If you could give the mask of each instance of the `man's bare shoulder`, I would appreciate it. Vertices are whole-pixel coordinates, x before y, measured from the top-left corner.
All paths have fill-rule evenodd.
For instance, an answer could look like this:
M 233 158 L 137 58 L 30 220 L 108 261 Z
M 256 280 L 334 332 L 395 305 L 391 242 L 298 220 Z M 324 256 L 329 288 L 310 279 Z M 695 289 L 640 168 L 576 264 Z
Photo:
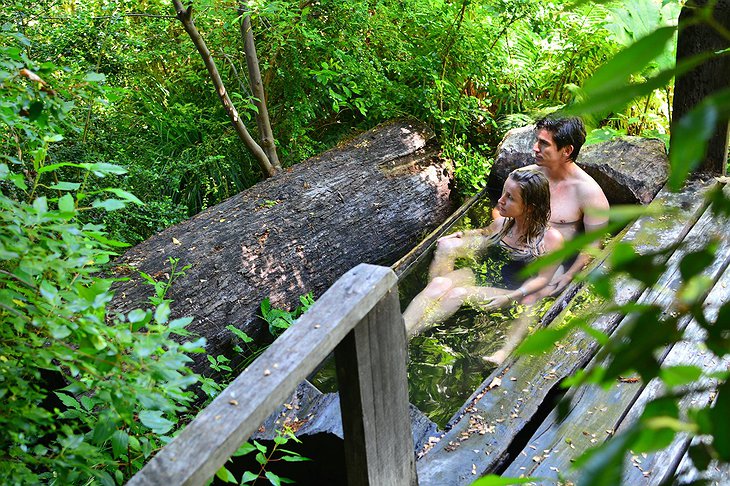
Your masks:
M 601 187 L 592 176 L 591 176 L 583 169 L 576 165 L 577 171 L 575 172 L 576 184 L 578 195 L 581 200 L 586 202 L 590 201 L 597 202 L 601 202 L 600 206 L 603 206 L 602 201 L 606 201 L 606 197 Z

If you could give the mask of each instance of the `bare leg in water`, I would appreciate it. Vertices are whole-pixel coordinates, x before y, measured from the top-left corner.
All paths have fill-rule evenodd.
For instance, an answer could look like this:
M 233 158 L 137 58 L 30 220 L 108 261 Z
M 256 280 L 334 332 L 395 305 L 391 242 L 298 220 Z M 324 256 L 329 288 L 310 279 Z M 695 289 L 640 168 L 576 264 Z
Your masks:
M 479 308 L 491 297 L 512 292 L 511 290 L 491 287 L 476 286 L 473 272 L 469 269 L 464 268 L 436 278 L 417 296 L 413 300 L 404 313 L 404 319 L 408 335 L 415 335 L 438 323 L 442 322 L 458 311 L 460 307 L 466 303 Z
M 473 286 L 475 282 L 474 274 L 469 268 L 463 268 L 435 278 L 413 299 L 406 309 L 403 314 L 407 335 L 413 336 L 434 325 L 445 320 L 456 312 L 463 303 L 463 298 L 458 298 L 463 286 Z
M 459 258 L 464 258 L 473 257 L 483 251 L 492 244 L 488 238 L 483 235 L 463 236 L 451 236 L 443 238 L 439 241 L 432 261 L 429 267 L 429 282 L 438 277 L 445 276 L 454 271 L 454 267 L 455 261 Z

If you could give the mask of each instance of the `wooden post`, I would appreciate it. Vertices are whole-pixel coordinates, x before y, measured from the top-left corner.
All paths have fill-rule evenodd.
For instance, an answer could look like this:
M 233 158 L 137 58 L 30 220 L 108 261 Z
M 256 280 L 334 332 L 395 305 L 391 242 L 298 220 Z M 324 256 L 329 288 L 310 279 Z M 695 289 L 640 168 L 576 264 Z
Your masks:
M 412 434 L 410 428 L 407 381 L 406 377 L 407 341 L 396 288 L 393 288 L 340 344 L 335 350 L 343 425 L 345 454 L 349 486 L 417 485 Z
M 717 56 L 676 79 L 674 92 L 672 122 L 673 124 L 677 122 L 707 96 L 727 87 L 730 79 L 730 58 L 726 56 Z M 696 23 L 699 9 L 706 8 L 709 0 L 689 0 L 682 9 L 679 19 L 680 26 L 688 25 L 680 29 L 677 42 L 677 62 L 703 52 L 715 52 L 728 48 L 728 40 L 705 22 L 700 21 Z M 720 122 L 709 142 L 706 156 L 698 171 L 723 174 L 727 162 L 728 144 L 730 124 L 726 118 Z M 713 17 L 715 22 L 726 29 L 730 30 L 730 0 L 717 0 L 714 4 Z
M 396 288 L 397 280 L 393 271 L 385 267 L 361 264 L 343 276 L 293 325 L 282 334 L 266 351 L 247 368 L 177 436 L 151 459 L 127 484 L 131 486 L 151 485 L 203 485 L 257 428 L 336 347 L 354 328 L 358 360 L 355 364 L 378 368 L 383 364 L 392 364 L 389 368 L 356 371 L 361 386 L 377 386 L 361 396 L 368 401 L 356 406 L 365 411 L 366 439 L 386 443 L 390 449 L 381 449 L 379 444 L 367 444 L 367 448 L 393 455 L 390 462 L 368 463 L 386 468 L 398 463 L 398 471 L 385 471 L 379 476 L 395 479 L 371 484 L 406 484 L 398 478 L 408 477 L 396 460 L 410 464 L 406 472 L 413 472 L 413 444 L 410 427 L 407 405 L 405 358 L 405 331 L 400 314 Z M 396 431 L 402 444 L 393 446 Z M 381 435 L 377 437 L 371 433 L 373 424 Z M 348 422 L 354 421 L 348 413 Z

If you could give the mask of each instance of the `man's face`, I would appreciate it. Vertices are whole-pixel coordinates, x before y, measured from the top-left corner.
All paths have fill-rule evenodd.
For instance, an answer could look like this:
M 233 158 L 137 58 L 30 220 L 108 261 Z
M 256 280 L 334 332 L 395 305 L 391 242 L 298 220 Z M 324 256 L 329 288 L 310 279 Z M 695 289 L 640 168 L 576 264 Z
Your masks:
M 569 155 L 573 147 L 569 145 L 559 150 L 553 138 L 552 133 L 544 129 L 540 129 L 537 134 L 537 139 L 533 147 L 533 151 L 535 156 L 536 165 L 550 167 L 567 161 Z

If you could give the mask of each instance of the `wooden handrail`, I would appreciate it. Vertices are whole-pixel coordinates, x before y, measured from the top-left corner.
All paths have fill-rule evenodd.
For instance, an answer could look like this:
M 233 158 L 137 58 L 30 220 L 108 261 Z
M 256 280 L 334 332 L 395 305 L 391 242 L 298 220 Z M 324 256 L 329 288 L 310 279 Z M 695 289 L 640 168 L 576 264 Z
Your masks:
M 203 485 L 257 429 L 262 422 L 291 395 L 299 383 L 334 350 L 339 384 L 348 479 L 349 485 L 417 485 L 408 406 L 406 367 L 406 337 L 397 294 L 397 280 L 393 271 L 385 267 L 361 264 L 344 275 L 292 326 L 243 372 L 175 438 L 152 458 L 127 484 L 132 485 Z

